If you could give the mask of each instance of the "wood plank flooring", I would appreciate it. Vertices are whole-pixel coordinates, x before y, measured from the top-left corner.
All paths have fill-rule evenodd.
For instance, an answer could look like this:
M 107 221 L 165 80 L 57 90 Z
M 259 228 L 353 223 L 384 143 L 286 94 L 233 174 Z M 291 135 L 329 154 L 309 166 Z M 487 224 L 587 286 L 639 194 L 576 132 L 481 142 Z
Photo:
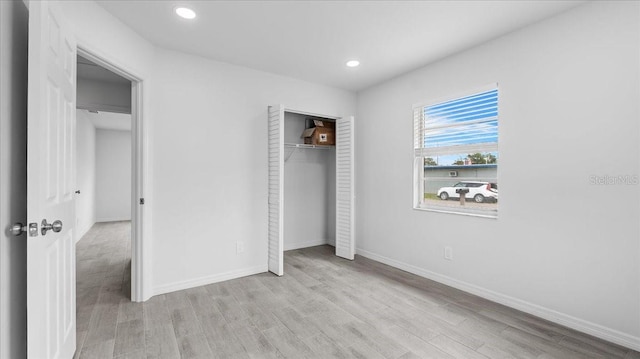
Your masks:
M 333 256 L 333 247 L 322 246 L 290 251 L 285 254 L 285 276 L 279 277 L 266 273 L 154 297 L 145 303 L 130 303 L 130 222 L 97 223 L 77 245 L 77 358 L 403 358 L 539 358 L 616 358 L 625 359 L 640 358 L 640 353 L 618 346 L 362 257 L 350 262 Z

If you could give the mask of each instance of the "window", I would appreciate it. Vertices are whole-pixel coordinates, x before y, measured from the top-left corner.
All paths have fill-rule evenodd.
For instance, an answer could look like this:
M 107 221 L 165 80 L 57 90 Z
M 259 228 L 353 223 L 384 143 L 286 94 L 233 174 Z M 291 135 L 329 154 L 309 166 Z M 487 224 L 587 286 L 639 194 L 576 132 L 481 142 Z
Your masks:
M 415 173 L 414 196 L 414 208 L 487 217 L 497 217 L 498 199 L 497 171 L 499 158 L 498 145 L 498 90 L 495 84 L 488 88 L 459 97 L 414 107 L 414 147 L 415 151 L 414 168 Z

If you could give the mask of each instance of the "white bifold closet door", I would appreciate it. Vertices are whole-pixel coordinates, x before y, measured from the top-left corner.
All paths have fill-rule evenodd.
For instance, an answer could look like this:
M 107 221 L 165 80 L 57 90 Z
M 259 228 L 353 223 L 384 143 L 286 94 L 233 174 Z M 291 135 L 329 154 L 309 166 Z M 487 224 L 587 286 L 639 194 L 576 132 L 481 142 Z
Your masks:
M 354 259 L 355 251 L 355 225 L 354 206 L 355 194 L 354 171 L 354 120 L 352 116 L 344 119 L 338 119 L 336 123 L 336 240 L 335 247 L 337 256 L 352 260 Z
M 279 276 L 283 275 L 283 260 L 284 254 L 283 227 L 283 203 L 284 173 L 284 107 L 280 105 L 268 107 L 268 270 Z

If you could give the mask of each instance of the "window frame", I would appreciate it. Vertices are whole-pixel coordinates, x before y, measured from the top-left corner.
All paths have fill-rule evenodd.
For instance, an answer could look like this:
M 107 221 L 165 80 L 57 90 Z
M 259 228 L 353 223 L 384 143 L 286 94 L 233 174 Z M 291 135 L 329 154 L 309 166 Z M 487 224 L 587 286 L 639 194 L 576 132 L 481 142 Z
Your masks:
M 449 213 L 458 215 L 497 219 L 498 215 L 497 206 L 495 211 L 471 208 L 447 208 L 424 204 L 425 190 L 425 168 L 424 161 L 426 157 L 424 154 L 426 148 L 425 143 L 425 124 L 424 111 L 426 107 L 433 106 L 494 90 L 498 91 L 496 100 L 497 110 L 496 120 L 498 128 L 496 141 L 491 143 L 499 157 L 499 129 L 500 107 L 500 92 L 498 83 L 492 83 L 487 85 L 453 95 L 431 100 L 413 105 L 414 135 L 414 164 L 413 169 L 414 173 L 413 177 L 414 181 L 413 188 L 413 209 L 423 211 L 442 213 Z M 496 170 L 495 181 L 488 181 L 497 185 L 498 179 L 498 166 L 496 162 Z M 458 182 L 465 182 L 465 180 L 458 180 Z M 483 148 L 481 144 L 478 148 Z

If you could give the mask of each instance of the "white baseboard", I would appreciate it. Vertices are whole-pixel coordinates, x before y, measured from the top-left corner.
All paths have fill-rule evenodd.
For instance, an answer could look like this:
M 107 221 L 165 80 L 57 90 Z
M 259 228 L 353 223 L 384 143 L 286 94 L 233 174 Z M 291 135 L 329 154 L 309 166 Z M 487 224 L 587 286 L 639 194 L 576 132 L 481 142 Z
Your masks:
M 206 276 L 194 279 L 166 284 L 154 288 L 153 292 L 153 296 L 191 288 L 215 283 L 238 278 L 266 272 L 268 271 L 268 267 L 265 265 L 260 265 L 262 266 L 251 267 L 208 276 Z
M 290 243 L 285 243 L 284 245 L 284 249 L 285 251 L 297 249 L 310 247 L 322 245 L 326 244 L 330 244 L 330 240 L 313 240 L 311 241 L 302 241 Z
M 550 309 L 516 298 L 487 289 L 440 274 L 433 272 L 408 264 L 359 248 L 355 251 L 359 255 L 391 266 L 408 272 L 455 288 L 527 313 L 599 338 L 634 350 L 640 351 L 640 338 L 594 323 Z
M 116 217 L 102 218 L 98 218 L 96 219 L 96 223 L 101 222 L 108 222 L 127 221 L 131 221 L 131 216 L 127 216 L 129 217 Z

